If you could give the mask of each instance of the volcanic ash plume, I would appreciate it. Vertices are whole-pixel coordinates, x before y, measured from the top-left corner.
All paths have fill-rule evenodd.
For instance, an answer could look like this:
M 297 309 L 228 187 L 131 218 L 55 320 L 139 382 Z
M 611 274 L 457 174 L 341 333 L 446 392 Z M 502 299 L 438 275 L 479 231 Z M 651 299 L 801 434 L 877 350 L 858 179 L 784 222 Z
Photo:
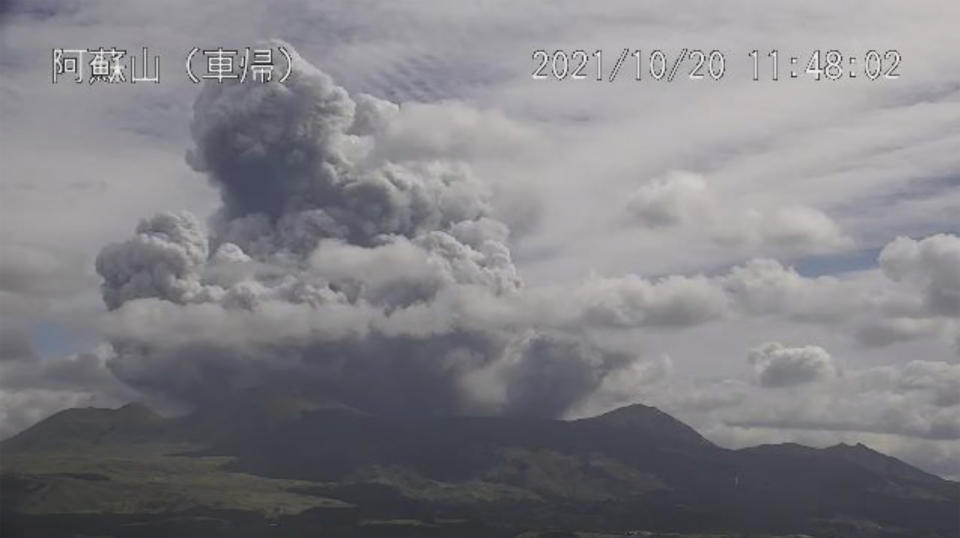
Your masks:
M 366 95 L 353 96 L 294 53 L 294 71 L 286 82 L 265 84 L 206 84 L 196 101 L 191 129 L 195 145 L 186 159 L 220 190 L 222 205 L 206 226 L 188 213 L 164 213 L 142 221 L 131 239 L 105 247 L 97 259 L 104 301 L 112 311 L 107 329 L 117 355 L 109 366 L 120 379 L 144 392 L 195 404 L 247 387 L 273 387 L 307 396 L 331 397 L 369 411 L 409 413 L 506 413 L 542 416 L 558 415 L 599 386 L 608 372 L 628 366 L 629 356 L 592 347 L 579 331 L 546 327 L 529 314 L 522 283 L 507 246 L 510 229 L 494 215 L 490 188 L 462 164 L 434 158 L 389 160 L 378 157 L 378 142 L 401 111 L 396 104 Z

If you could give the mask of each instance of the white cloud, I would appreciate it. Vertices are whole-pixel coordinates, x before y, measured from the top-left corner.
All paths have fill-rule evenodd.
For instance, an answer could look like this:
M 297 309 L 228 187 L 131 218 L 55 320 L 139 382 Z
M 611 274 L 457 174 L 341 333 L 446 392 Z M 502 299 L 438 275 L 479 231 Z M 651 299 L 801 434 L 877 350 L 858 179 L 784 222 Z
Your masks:
M 673 376 L 654 384 L 636 387 L 626 400 L 604 398 L 599 394 L 591 400 L 596 405 L 584 407 L 576 415 L 588 415 L 604 411 L 624 401 L 637 401 L 658 406 L 692 425 L 713 441 L 732 448 L 775 442 L 796 442 L 822 447 L 840 443 L 863 443 L 932 472 L 960 478 L 956 458 L 960 453 L 960 387 L 957 382 L 958 365 L 939 361 L 912 361 L 904 365 L 845 369 L 842 376 L 827 374 L 816 382 L 798 383 L 771 391 L 736 379 L 695 379 Z M 835 370 L 825 351 L 814 346 L 787 348 L 775 345 L 776 349 L 760 350 L 760 360 L 767 361 L 771 355 L 779 355 L 775 360 L 808 366 L 804 375 Z
M 748 360 L 754 367 L 758 384 L 764 387 L 779 388 L 827 380 L 837 376 L 837 369 L 831 356 L 822 347 L 816 346 L 787 347 L 779 343 L 770 343 L 754 349 L 748 353 Z
M 659 233 L 666 227 L 684 227 L 688 235 L 703 235 L 719 245 L 747 248 L 753 251 L 773 251 L 790 254 L 821 253 L 853 246 L 853 240 L 842 233 L 838 225 L 820 210 L 808 206 L 796 205 L 765 209 L 741 207 L 729 200 L 722 199 L 702 176 L 686 172 L 675 171 L 664 177 L 649 181 L 630 195 L 625 206 L 626 221 L 630 224 L 647 228 Z
M 676 172 L 663 178 L 654 179 L 636 190 L 628 199 L 626 205 L 627 213 L 641 224 L 652 228 L 677 225 L 685 223 L 709 223 L 718 221 L 718 205 L 703 178 L 695 174 Z
M 886 275 L 896 281 L 908 281 L 924 288 L 926 303 L 932 314 L 953 317 L 960 317 L 960 236 L 949 234 L 937 234 L 918 241 L 907 237 L 899 237 L 884 247 L 879 257 L 879 264 Z

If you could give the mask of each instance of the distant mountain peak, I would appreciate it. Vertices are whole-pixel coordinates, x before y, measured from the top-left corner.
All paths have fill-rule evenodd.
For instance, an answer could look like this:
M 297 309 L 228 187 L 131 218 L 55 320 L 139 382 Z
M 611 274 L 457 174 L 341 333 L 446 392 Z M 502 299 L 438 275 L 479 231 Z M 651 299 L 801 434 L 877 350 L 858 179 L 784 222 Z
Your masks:
M 612 410 L 597 416 L 580 420 L 632 431 L 647 436 L 652 440 L 663 442 L 674 442 L 704 446 L 713 446 L 710 442 L 688 425 L 655 407 L 636 403 Z
M 907 478 L 913 480 L 927 482 L 931 481 L 940 482 L 942 478 L 914 467 L 900 460 L 877 451 L 862 443 L 852 444 L 842 443 L 823 449 L 823 452 L 843 459 L 875 472 Z
M 853 444 L 841 443 L 824 448 L 823 451 L 827 453 L 831 453 L 844 456 L 850 458 L 875 458 L 879 457 L 885 459 L 894 459 L 879 452 L 860 442 Z
M 586 420 L 592 420 L 612 425 L 626 426 L 664 424 L 665 425 L 686 425 L 655 407 L 637 403 L 617 408 Z
M 59 446 L 66 442 L 89 443 L 100 443 L 106 441 L 131 441 L 150 438 L 165 424 L 166 420 L 143 403 L 133 402 L 117 408 L 101 408 L 93 407 L 65 409 L 57 412 L 27 429 L 3 441 L 4 449 L 16 448 L 20 449 L 31 448 L 41 449 Z
M 619 407 L 596 416 L 595 418 L 604 418 L 607 420 L 631 420 L 636 418 L 653 416 L 666 414 L 655 407 L 639 403 L 636 403 Z

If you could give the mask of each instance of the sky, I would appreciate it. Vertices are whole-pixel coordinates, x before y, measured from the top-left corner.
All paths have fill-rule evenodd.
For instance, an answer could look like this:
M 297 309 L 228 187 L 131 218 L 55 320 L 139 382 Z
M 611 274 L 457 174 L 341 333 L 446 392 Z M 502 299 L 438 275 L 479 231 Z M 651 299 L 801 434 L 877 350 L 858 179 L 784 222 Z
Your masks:
M 658 406 L 727 448 L 787 441 L 819 446 L 861 442 L 939 475 L 960 478 L 960 78 L 954 28 L 960 7 L 946 2 L 788 2 L 759 5 L 747 2 L 356 3 L 342 2 L 40 2 L 10 3 L 0 25 L 0 435 L 6 437 L 65 407 L 146 401 L 162 408 L 184 409 L 250 385 L 337 398 L 376 411 L 580 417 L 636 402 Z M 610 66 L 622 50 L 663 51 L 672 61 L 682 48 L 723 51 L 726 71 L 720 80 L 687 78 L 688 62 L 673 81 L 634 80 L 628 68 L 615 80 L 537 80 L 534 50 L 600 50 Z M 282 84 L 193 84 L 183 68 L 192 47 L 237 49 L 282 45 L 294 55 L 292 78 Z M 160 55 L 160 84 L 51 83 L 51 49 L 102 47 Z M 832 48 L 859 59 L 855 78 L 816 81 L 804 69 L 813 51 Z M 900 53 L 899 78 L 867 80 L 861 63 L 870 49 Z M 779 50 L 781 80 L 770 80 L 767 52 Z M 760 51 L 760 81 L 753 80 L 753 49 Z M 788 77 L 790 56 L 798 56 L 797 79 Z

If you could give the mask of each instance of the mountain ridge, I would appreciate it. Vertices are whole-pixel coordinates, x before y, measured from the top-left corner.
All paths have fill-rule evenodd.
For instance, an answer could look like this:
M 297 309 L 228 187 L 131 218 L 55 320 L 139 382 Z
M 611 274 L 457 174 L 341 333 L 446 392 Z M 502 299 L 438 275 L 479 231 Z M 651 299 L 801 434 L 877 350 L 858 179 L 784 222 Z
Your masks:
M 155 447 L 180 444 L 175 461 L 219 461 L 218 471 L 270 481 L 306 481 L 315 486 L 297 486 L 294 495 L 334 499 L 367 518 L 428 518 L 442 512 L 482 524 L 616 530 L 647 526 L 675 532 L 735 529 L 739 531 L 811 532 L 862 521 L 884 531 L 876 536 L 896 536 L 897 529 L 923 532 L 930 536 L 950 535 L 956 524 L 955 500 L 960 499 L 960 484 L 925 472 L 862 445 L 815 448 L 789 443 L 731 450 L 714 445 L 689 426 L 657 408 L 636 403 L 593 417 L 572 420 L 464 416 L 404 417 L 372 415 L 328 401 L 314 402 L 286 397 L 226 402 L 219 408 L 207 407 L 179 417 L 162 417 L 140 403 L 116 409 L 77 409 L 61 411 L 0 443 L 0 451 L 20 462 L 22 470 L 4 471 L 7 479 L 39 486 L 80 487 L 61 476 L 32 472 L 45 454 L 55 454 L 70 476 L 82 476 L 125 447 Z M 88 462 L 71 466 L 73 455 L 61 452 L 69 445 Z

